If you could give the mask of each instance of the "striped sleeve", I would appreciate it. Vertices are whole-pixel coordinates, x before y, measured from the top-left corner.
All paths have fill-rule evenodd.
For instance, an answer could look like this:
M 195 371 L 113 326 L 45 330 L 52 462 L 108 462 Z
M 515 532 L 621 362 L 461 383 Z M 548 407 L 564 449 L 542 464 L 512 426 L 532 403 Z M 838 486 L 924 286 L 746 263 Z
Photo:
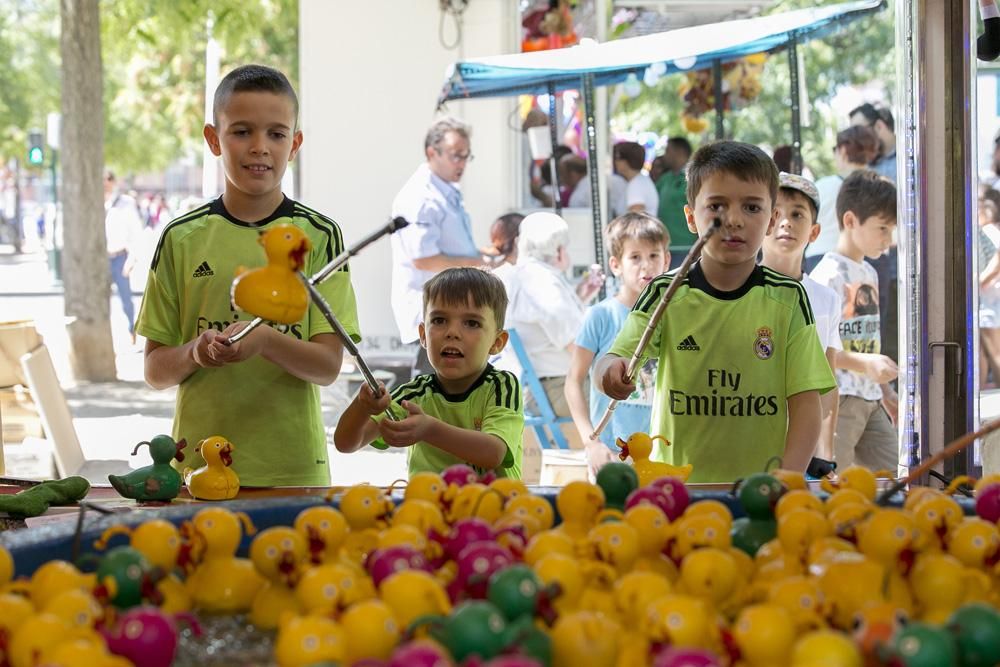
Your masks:
M 815 322 L 810 302 L 805 288 L 801 282 L 765 267 L 763 267 L 763 281 L 765 286 L 775 287 L 792 290 L 794 294 L 793 298 L 796 305 L 801 312 L 806 326 Z

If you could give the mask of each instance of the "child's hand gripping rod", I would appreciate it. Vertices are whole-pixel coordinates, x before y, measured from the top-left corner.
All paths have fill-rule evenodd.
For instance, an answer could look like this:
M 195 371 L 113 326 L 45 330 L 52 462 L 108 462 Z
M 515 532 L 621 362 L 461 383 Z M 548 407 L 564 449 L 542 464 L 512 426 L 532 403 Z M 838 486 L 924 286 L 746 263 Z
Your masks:
M 653 335 L 659 322 L 669 303 L 687 275 L 692 265 L 711 236 L 721 228 L 722 223 L 719 218 L 715 218 L 712 224 L 698 239 L 692 247 L 678 269 L 649 320 L 626 369 L 626 379 L 630 380 L 634 377 L 641 360 L 643 352 Z M 609 403 L 600 421 L 591 435 L 591 439 L 596 440 L 607 426 L 619 401 L 613 398 Z
M 308 286 L 314 286 L 325 280 L 328 276 L 346 263 L 349 259 L 357 254 L 363 249 L 383 236 L 388 235 L 405 227 L 409 224 L 403 217 L 396 217 L 387 224 L 361 240 L 353 246 L 346 249 L 306 281 Z M 260 317 L 255 317 L 247 326 L 229 338 L 228 344 L 236 343 L 265 321 Z

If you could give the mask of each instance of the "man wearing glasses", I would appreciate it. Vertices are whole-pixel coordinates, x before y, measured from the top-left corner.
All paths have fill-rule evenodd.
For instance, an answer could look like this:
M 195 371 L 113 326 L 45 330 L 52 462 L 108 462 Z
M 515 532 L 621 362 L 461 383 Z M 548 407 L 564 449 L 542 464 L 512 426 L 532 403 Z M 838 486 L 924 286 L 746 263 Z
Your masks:
M 454 118 L 442 118 L 430 126 L 425 139 L 426 162 L 422 163 L 404 185 L 393 201 L 392 217 L 401 216 L 412 224 L 391 236 L 393 259 L 392 290 L 391 303 L 402 343 L 418 341 L 418 324 L 422 319 L 422 289 L 425 282 L 442 270 L 453 267 L 486 265 L 481 252 L 474 242 L 470 218 L 465 208 L 459 184 L 468 163 L 472 161 L 468 126 Z M 419 348 L 413 374 L 432 372 L 425 350 Z
M 850 112 L 849 117 L 852 125 L 862 125 L 870 127 L 876 134 L 879 140 L 880 148 L 878 157 L 869 166 L 878 173 L 896 182 L 897 178 L 896 169 L 896 137 L 894 131 L 894 119 L 890 110 L 886 108 L 877 108 L 869 103 L 864 103 Z

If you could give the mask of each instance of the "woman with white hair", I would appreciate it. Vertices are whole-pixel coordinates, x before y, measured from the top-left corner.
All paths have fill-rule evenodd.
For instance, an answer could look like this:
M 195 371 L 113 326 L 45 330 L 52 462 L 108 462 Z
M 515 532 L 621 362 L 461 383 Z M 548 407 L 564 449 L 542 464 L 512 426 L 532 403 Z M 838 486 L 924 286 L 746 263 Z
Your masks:
M 509 303 L 506 315 L 506 327 L 516 329 L 557 416 L 571 416 L 563 391 L 570 360 L 569 345 L 573 342 L 583 323 L 585 304 L 595 296 L 604 280 L 599 268 L 576 290 L 564 274 L 570 265 L 568 224 L 559 216 L 548 212 L 535 212 L 524 218 L 519 228 L 517 263 L 501 276 L 507 288 Z M 499 365 L 517 371 L 513 354 L 508 349 Z M 533 399 L 525 389 L 525 409 L 537 413 Z

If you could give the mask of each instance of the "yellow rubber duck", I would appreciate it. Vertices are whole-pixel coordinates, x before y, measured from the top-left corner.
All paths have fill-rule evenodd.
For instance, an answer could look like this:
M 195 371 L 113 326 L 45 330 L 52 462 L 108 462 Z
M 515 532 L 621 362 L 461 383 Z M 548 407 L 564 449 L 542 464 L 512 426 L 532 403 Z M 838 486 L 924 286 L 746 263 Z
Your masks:
M 197 512 L 191 520 L 192 528 L 204 542 L 204 558 L 185 582 L 196 608 L 210 614 L 244 612 L 249 610 L 255 597 L 265 581 L 249 559 L 235 557 L 243 532 L 250 537 L 257 532 L 248 515 L 241 512 L 231 512 L 221 507 L 210 507 Z
M 201 500 L 224 500 L 233 498 L 237 495 L 240 485 L 238 475 L 229 467 L 232 463 L 232 453 L 235 449 L 234 445 L 222 436 L 214 436 L 201 440 L 194 450 L 205 460 L 206 465 L 197 469 L 185 468 L 182 476 L 192 497 Z
M 259 243 L 264 247 L 268 263 L 265 267 L 249 270 L 240 266 L 232 286 L 231 297 L 236 306 L 243 310 L 266 320 L 287 324 L 295 324 L 303 319 L 309 304 L 308 292 L 297 274 L 304 266 L 305 257 L 312 245 L 301 229 L 292 225 L 278 225 L 260 234 Z
M 617 446 L 622 450 L 619 457 L 623 462 L 630 456 L 633 461 L 633 466 L 638 476 L 640 486 L 645 486 L 660 478 L 670 476 L 686 481 L 694 467 L 690 464 L 678 467 L 665 463 L 651 461 L 649 458 L 653 449 L 653 441 L 662 440 L 667 447 L 671 444 L 664 436 L 650 436 L 646 433 L 638 432 L 633 434 L 626 440 L 616 439 Z

